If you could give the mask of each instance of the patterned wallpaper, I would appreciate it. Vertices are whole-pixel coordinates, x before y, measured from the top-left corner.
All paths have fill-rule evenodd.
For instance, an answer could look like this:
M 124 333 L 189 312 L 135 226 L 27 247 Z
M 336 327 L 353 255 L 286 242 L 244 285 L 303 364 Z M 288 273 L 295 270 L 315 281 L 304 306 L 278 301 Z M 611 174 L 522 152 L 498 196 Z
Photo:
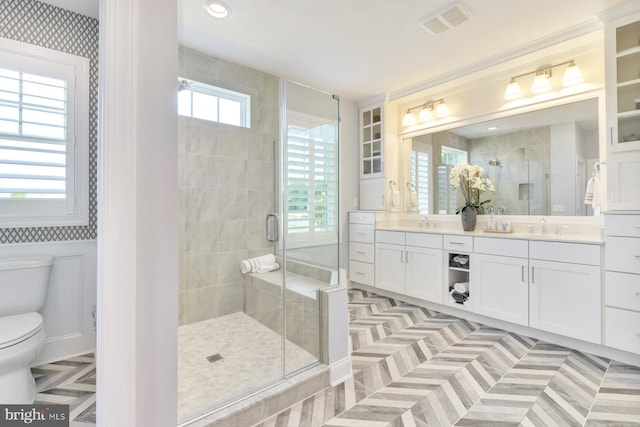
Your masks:
M 27 228 L 0 228 L 0 243 L 11 243 L 78 240 L 91 240 L 97 237 L 97 104 L 98 82 L 98 20 L 33 0 L 0 0 L 0 37 L 14 40 L 88 58 L 90 62 L 89 143 L 89 175 L 90 179 L 89 192 L 89 226 Z

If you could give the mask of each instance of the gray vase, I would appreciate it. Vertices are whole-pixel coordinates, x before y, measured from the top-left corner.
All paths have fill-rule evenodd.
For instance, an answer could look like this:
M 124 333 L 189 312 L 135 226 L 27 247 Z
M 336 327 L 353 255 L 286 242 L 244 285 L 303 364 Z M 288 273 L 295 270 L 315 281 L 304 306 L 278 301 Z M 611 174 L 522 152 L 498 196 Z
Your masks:
M 474 231 L 475 229 L 477 217 L 477 212 L 476 208 L 470 206 L 466 206 L 462 208 L 460 215 L 464 232 L 465 231 Z

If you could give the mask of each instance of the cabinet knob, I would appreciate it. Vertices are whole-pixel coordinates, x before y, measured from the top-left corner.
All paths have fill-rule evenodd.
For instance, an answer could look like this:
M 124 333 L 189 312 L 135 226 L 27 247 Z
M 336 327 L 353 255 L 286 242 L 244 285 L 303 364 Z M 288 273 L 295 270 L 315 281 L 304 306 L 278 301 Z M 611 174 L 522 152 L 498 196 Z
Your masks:
M 364 255 L 366 253 L 363 251 L 354 251 L 358 254 L 360 254 Z

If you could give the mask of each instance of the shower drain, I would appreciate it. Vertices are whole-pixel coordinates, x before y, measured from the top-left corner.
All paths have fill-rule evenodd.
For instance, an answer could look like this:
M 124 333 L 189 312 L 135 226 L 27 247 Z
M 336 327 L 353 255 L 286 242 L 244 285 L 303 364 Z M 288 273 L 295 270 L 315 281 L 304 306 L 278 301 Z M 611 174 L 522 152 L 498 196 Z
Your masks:
M 216 354 L 209 356 L 206 357 L 209 362 L 212 363 L 223 359 L 223 358 L 219 353 L 217 354 Z

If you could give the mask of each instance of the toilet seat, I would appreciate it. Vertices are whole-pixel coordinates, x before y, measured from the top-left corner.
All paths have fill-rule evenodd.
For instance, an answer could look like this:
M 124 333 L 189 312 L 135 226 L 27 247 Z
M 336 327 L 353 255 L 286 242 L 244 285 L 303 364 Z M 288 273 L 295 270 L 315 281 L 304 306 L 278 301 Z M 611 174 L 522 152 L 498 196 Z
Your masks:
M 3 317 L 0 317 L 0 349 L 10 347 L 26 340 L 33 336 L 42 329 L 43 321 L 42 316 L 36 312 L 30 312 L 32 313 L 27 313 Z

